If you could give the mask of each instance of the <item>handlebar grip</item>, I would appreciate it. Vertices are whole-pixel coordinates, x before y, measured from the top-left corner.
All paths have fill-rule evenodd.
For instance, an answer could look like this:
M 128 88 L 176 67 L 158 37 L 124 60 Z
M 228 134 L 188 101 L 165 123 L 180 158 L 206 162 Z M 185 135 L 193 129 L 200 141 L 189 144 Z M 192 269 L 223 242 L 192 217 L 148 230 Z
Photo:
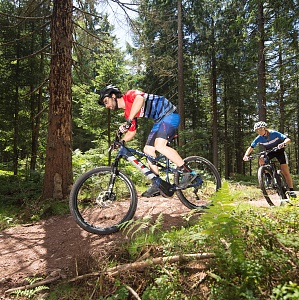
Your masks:
M 122 137 L 123 133 L 118 129 L 116 133 L 116 136 L 120 139 Z

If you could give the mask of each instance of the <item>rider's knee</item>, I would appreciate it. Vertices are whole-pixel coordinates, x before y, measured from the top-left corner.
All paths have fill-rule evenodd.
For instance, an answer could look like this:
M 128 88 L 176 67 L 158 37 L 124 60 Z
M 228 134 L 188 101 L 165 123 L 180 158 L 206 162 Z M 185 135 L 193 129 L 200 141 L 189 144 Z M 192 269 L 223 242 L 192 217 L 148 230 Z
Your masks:
M 145 145 L 143 149 L 143 152 L 146 154 L 151 155 L 153 156 L 155 152 L 155 148 L 151 146 L 147 145 Z
M 155 147 L 156 151 L 161 152 L 159 153 L 164 153 L 166 148 L 167 148 L 167 146 L 163 144 L 156 144 Z

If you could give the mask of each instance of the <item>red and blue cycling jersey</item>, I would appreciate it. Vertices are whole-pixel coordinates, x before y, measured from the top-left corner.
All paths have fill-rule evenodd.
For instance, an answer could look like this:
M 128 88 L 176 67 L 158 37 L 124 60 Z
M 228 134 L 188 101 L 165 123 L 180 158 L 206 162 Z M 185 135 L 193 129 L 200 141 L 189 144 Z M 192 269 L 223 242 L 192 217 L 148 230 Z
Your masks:
M 125 103 L 124 115 L 127 120 L 128 118 L 134 101 L 137 95 L 141 95 L 145 100 L 144 106 L 141 109 L 137 114 L 132 122 L 132 125 L 129 130 L 133 131 L 137 129 L 137 122 L 136 118 L 141 118 L 141 117 L 153 119 L 157 123 L 162 120 L 163 117 L 167 116 L 176 111 L 176 107 L 166 98 L 164 96 L 160 96 L 152 94 L 148 94 L 138 90 L 128 90 L 123 96 Z

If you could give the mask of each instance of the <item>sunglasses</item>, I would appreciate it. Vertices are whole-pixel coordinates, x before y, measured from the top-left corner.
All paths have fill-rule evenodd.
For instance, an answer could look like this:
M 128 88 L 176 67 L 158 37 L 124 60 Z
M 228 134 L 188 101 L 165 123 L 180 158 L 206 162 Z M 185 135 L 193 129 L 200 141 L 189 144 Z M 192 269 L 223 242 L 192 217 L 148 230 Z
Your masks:
M 257 133 L 259 131 L 265 130 L 265 128 L 263 127 L 256 129 Z

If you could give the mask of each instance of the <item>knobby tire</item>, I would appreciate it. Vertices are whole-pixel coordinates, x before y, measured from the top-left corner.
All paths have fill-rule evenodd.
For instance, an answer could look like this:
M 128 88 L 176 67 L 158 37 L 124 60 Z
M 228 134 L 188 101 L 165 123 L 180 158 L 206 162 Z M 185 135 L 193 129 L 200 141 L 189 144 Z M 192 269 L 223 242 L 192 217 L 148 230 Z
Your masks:
M 109 199 L 106 197 L 110 180 L 113 173 L 111 167 L 97 167 L 81 175 L 76 181 L 73 186 L 70 194 L 69 205 L 71 214 L 79 226 L 88 232 L 101 235 L 110 234 L 119 231 L 121 225 L 127 221 L 131 220 L 136 212 L 138 199 L 136 189 L 130 178 L 121 171 L 118 171 L 115 178 L 112 197 Z
M 202 157 L 198 156 L 191 156 L 184 159 L 184 163 L 199 175 L 193 180 L 189 186 L 185 189 L 179 190 L 176 192 L 178 197 L 183 204 L 188 208 L 193 209 L 204 208 L 211 204 L 211 199 L 215 194 L 217 190 L 221 187 L 221 178 L 215 166 L 208 160 Z M 182 175 L 176 172 L 174 176 L 174 181 L 177 185 L 181 180 Z
M 282 173 L 280 173 L 280 172 L 276 174 L 276 184 L 272 174 L 271 168 L 265 165 L 266 166 L 261 166 L 258 170 L 258 179 L 259 185 L 267 202 L 270 206 L 275 206 L 275 202 L 280 201 L 280 203 L 287 198 L 285 193 L 287 189 L 287 187 L 285 179 Z M 269 178 L 270 176 L 270 181 L 268 181 L 267 177 Z

